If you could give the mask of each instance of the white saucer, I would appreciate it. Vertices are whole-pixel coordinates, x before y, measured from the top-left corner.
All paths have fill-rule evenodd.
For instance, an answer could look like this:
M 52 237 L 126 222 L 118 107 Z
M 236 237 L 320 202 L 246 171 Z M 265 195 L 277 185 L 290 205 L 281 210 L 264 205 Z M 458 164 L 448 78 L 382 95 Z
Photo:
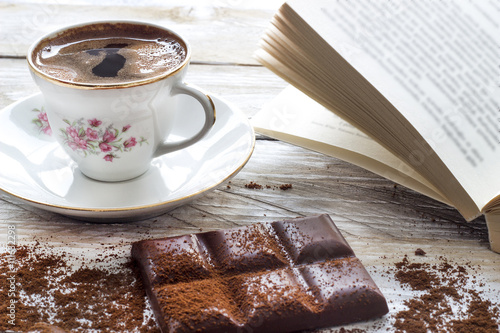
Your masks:
M 242 113 L 219 98 L 212 96 L 216 106 L 217 120 L 211 132 L 201 141 L 185 149 L 162 156 L 153 160 L 150 170 L 141 176 L 129 181 L 114 183 L 99 182 L 86 177 L 81 173 L 76 165 L 56 142 L 54 138 L 44 133 L 33 120 L 37 118 L 39 112 L 33 110 L 43 107 L 43 97 L 39 93 L 13 104 L 0 111 L 0 190 L 35 207 L 83 220 L 98 222 L 118 222 L 144 219 L 162 214 L 174 208 L 187 203 L 213 189 L 239 172 L 249 159 L 254 149 L 255 139 L 253 130 L 247 119 Z M 195 112 L 201 106 L 191 98 L 180 95 L 178 104 L 186 112 Z M 196 131 L 197 124 L 190 123 L 179 123 L 175 127 L 187 132 Z M 184 137 L 173 133 L 173 141 Z

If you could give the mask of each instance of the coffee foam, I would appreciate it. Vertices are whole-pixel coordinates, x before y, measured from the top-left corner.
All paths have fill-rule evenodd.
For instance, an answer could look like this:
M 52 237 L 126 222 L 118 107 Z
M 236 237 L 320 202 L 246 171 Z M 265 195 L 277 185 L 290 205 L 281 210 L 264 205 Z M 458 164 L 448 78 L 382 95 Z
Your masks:
M 100 84 L 127 83 L 160 76 L 178 67 L 185 59 L 187 55 L 186 45 L 177 37 L 162 29 L 150 26 L 125 23 L 106 23 L 70 29 L 59 35 L 40 43 L 33 53 L 33 63 L 38 69 L 47 75 L 59 80 L 76 83 Z

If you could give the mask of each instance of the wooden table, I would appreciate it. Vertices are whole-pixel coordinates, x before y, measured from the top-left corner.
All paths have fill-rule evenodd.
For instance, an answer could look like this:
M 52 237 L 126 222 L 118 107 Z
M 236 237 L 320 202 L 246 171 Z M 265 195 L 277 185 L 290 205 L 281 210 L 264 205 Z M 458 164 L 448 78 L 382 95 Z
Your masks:
M 144 238 L 146 233 L 160 237 L 238 226 L 259 222 L 325 213 L 329 214 L 389 300 L 391 314 L 377 321 L 380 331 L 392 330 L 393 314 L 403 308 L 403 301 L 412 295 L 384 272 L 405 255 L 412 256 L 417 248 L 425 249 L 427 262 L 438 262 L 441 255 L 459 264 L 468 262 L 478 269 L 477 277 L 488 287 L 483 297 L 497 303 L 500 289 L 500 256 L 488 250 L 487 231 L 483 218 L 468 223 L 453 209 L 357 167 L 336 159 L 258 135 L 255 150 L 248 164 L 231 181 L 230 188 L 224 184 L 198 200 L 154 218 L 125 224 L 99 225 L 78 221 L 38 209 L 0 193 L 0 242 L 5 243 L 8 226 L 15 225 L 18 244 L 33 242 L 35 238 L 51 237 L 51 245 L 77 251 L 81 249 L 98 249 L 103 245 L 119 245 L 128 250 L 130 242 Z M 257 63 L 251 56 L 259 39 L 280 2 L 271 0 L 218 0 L 213 2 L 183 1 L 83 0 L 75 4 L 69 0 L 1 0 L 0 8 L 0 109 L 38 90 L 30 76 L 25 58 L 27 48 L 36 38 L 57 28 L 83 21 L 107 19 L 134 19 L 165 25 L 181 33 L 191 42 L 193 57 L 187 80 L 236 105 L 250 118 L 286 86 L 285 82 Z M 274 189 L 251 189 L 244 186 L 251 181 L 272 186 L 291 183 L 294 187 L 286 191 Z M 372 323 L 351 326 L 373 331 Z M 129 251 L 120 251 L 122 256 L 127 256 Z

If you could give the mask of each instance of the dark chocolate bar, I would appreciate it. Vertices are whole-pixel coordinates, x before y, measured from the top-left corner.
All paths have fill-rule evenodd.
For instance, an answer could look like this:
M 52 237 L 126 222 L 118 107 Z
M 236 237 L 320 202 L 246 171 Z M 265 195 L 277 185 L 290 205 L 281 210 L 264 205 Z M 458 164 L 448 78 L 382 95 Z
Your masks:
M 348 324 L 381 316 L 388 312 L 387 301 L 327 214 L 313 217 L 276 222 L 255 224 L 239 228 L 207 232 L 182 236 L 136 242 L 132 247 L 132 255 L 140 268 L 149 299 L 162 332 L 289 332 Z

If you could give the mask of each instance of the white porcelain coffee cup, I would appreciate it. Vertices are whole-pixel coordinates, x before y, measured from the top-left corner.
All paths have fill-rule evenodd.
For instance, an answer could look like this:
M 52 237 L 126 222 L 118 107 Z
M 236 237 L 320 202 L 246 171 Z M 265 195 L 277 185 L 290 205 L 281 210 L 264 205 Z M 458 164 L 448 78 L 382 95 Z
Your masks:
M 215 121 L 215 106 L 210 97 L 201 91 L 183 82 L 190 60 L 191 50 L 185 39 L 169 29 L 147 23 L 129 21 L 111 22 L 94 22 L 77 25 L 58 30 L 39 39 L 30 48 L 28 54 L 28 63 L 34 80 L 39 87 L 45 100 L 45 108 L 53 135 L 64 149 L 77 164 L 82 173 L 91 178 L 102 181 L 121 181 L 134 178 L 147 171 L 153 158 L 190 146 L 204 137 L 211 129 Z M 66 81 L 45 73 L 34 64 L 36 50 L 52 38 L 63 35 L 72 29 L 79 29 L 98 24 L 105 24 L 109 27 L 130 24 L 159 28 L 175 36 L 183 44 L 185 51 L 185 58 L 179 65 L 156 76 L 129 82 L 91 84 Z M 203 125 L 195 135 L 178 142 L 167 142 L 175 117 L 185 117 L 183 110 L 176 107 L 174 96 L 180 94 L 190 95 L 202 105 L 204 112 L 199 115 L 204 118 Z

